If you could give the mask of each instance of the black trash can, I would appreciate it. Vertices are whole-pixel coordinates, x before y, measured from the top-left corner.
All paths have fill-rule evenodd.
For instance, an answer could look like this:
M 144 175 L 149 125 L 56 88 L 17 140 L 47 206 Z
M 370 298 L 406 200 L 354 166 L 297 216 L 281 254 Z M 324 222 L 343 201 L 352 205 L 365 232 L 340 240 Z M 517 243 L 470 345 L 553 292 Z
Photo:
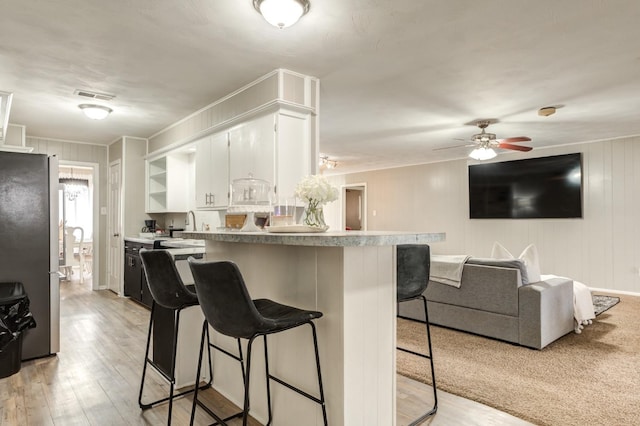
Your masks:
M 0 283 L 0 378 L 8 377 L 20 371 L 22 352 L 22 332 L 27 329 L 36 327 L 36 323 L 29 309 L 29 300 L 22 284 L 18 282 L 9 282 L 5 283 Z

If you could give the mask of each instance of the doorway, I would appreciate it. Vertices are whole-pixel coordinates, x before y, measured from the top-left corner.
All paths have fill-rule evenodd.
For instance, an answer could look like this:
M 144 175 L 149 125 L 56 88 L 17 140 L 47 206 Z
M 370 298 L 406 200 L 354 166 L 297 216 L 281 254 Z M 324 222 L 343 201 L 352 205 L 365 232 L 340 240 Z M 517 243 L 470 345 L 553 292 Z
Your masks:
M 343 229 L 348 230 L 367 230 L 366 211 L 367 204 L 366 199 L 366 183 L 360 183 L 356 184 L 342 185 L 342 198 L 343 212 L 342 217 Z
M 61 160 L 58 168 L 59 186 L 58 194 L 59 214 L 58 234 L 59 246 L 59 275 L 63 281 L 77 282 L 81 284 L 90 283 L 93 290 L 98 287 L 98 280 L 93 278 L 97 269 L 98 247 L 98 192 L 97 188 L 98 176 L 98 165 L 93 163 L 70 162 Z

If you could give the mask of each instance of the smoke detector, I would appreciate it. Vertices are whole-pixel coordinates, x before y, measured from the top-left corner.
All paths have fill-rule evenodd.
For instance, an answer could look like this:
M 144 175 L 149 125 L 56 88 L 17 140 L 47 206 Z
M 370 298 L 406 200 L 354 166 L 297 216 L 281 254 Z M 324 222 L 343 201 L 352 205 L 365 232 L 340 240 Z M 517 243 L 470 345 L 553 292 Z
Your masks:
M 556 107 L 550 106 L 546 107 L 544 107 L 539 109 L 538 111 L 538 115 L 541 116 L 549 116 L 555 113 L 556 111 Z

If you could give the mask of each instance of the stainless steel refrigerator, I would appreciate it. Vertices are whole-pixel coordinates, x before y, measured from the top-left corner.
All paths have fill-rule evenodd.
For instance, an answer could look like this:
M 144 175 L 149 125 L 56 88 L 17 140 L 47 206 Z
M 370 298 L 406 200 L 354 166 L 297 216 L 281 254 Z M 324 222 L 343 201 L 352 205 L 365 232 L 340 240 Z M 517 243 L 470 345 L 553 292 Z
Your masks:
M 37 323 L 36 327 L 23 332 L 22 360 L 46 356 L 58 352 L 60 343 L 60 302 L 58 268 L 58 162 L 55 156 L 0 151 L 0 282 L 19 282 L 23 284 L 30 302 L 30 310 Z

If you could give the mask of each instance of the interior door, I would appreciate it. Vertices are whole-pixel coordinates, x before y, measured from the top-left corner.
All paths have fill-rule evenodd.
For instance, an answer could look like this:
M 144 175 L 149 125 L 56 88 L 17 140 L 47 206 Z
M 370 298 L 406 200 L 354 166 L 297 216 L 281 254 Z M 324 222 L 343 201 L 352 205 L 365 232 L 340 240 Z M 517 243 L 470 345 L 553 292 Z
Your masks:
M 122 294 L 121 283 L 121 275 L 123 259 L 121 229 L 121 163 L 118 161 L 110 165 L 109 172 L 109 212 L 108 229 L 109 241 L 108 272 L 108 289 L 118 294 Z

